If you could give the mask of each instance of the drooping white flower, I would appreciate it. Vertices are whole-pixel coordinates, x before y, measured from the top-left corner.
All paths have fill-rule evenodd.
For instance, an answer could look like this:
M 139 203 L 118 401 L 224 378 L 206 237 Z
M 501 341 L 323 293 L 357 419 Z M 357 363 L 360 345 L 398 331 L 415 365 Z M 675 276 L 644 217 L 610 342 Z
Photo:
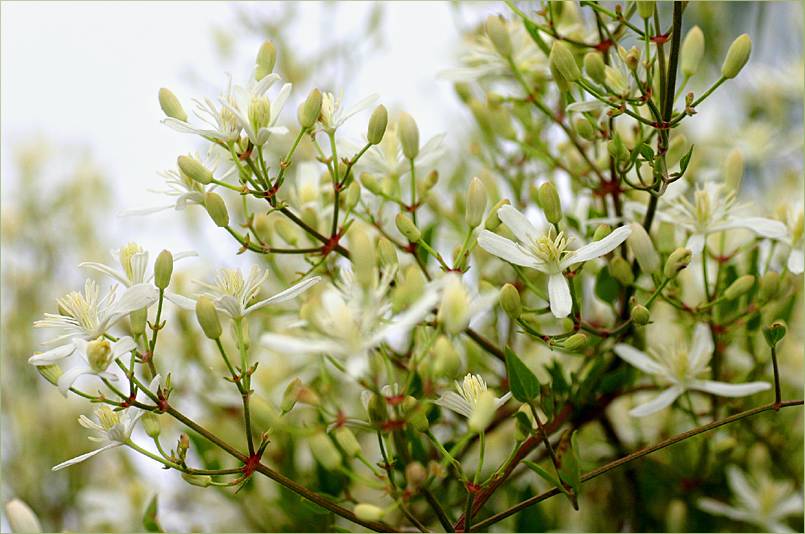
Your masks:
M 121 283 L 124 287 L 130 287 L 134 285 L 149 282 L 153 279 L 155 273 L 146 274 L 149 267 L 149 253 L 137 244 L 132 242 L 119 249 L 111 251 L 111 255 L 119 261 L 120 269 L 108 265 L 96 262 L 84 262 L 79 265 L 102 273 Z M 193 251 L 173 253 L 173 261 L 198 255 Z
M 268 276 L 268 272 L 253 264 L 246 279 L 239 269 L 224 268 L 219 271 L 213 283 L 196 282 L 202 289 L 200 296 L 206 296 L 213 300 L 216 308 L 233 319 L 240 319 L 266 306 L 291 300 L 320 281 L 320 277 L 316 276 L 308 278 L 266 299 L 253 303 Z M 171 293 L 168 298 L 181 307 L 190 310 L 195 309 L 195 300 Z
M 117 412 L 112 410 L 108 405 L 102 405 L 95 410 L 95 422 L 82 414 L 79 418 L 79 424 L 84 427 L 97 433 L 97 436 L 91 436 L 87 439 L 100 444 L 99 448 L 66 461 L 53 467 L 52 471 L 57 471 L 84 461 L 104 451 L 124 445 L 129 441 L 132 431 L 144 412 L 136 408 L 130 408 L 126 410 Z
M 724 184 L 709 182 L 703 186 L 698 187 L 694 194 L 693 203 L 684 196 L 677 197 L 668 209 L 660 212 L 660 217 L 690 232 L 686 247 L 696 254 L 701 253 L 704 248 L 707 235 L 734 229 L 747 229 L 758 235 L 774 239 L 782 239 L 786 234 L 786 226 L 781 222 L 766 218 L 745 216 L 740 213 L 746 206 L 737 203 L 735 192 L 727 188 Z
M 221 98 L 222 107 L 234 115 L 252 143 L 259 147 L 265 144 L 272 134 L 282 135 L 288 132 L 286 127 L 275 125 L 292 88 L 292 84 L 285 83 L 272 102 L 265 94 L 275 82 L 281 78 L 275 72 L 258 81 L 252 76 L 250 84 L 245 87 L 241 86 L 234 86 L 227 98 Z
M 734 384 L 698 378 L 708 370 L 708 364 L 713 355 L 714 347 L 708 326 L 699 322 L 695 328 L 692 342 L 689 347 L 682 345 L 649 351 L 650 355 L 622 342 L 614 346 L 614 350 L 617 355 L 631 365 L 648 374 L 652 375 L 669 384 L 667 389 L 650 401 L 631 410 L 630 415 L 640 417 L 655 413 L 671 405 L 676 399 L 687 391 L 697 391 L 725 397 L 739 397 L 751 395 L 771 388 L 768 382 L 752 382 L 741 384 Z
M 484 229 L 478 237 L 478 244 L 489 253 L 515 265 L 536 269 L 548 275 L 548 291 L 551 310 L 555 317 L 562 318 L 570 314 L 572 307 L 572 300 L 568 283 L 563 272 L 574 265 L 594 259 L 609 253 L 626 240 L 632 230 L 626 226 L 619 227 L 602 239 L 583 246 L 575 250 L 567 250 L 569 241 L 562 231 L 557 235 L 551 226 L 547 232 L 536 227 L 520 212 L 506 204 L 498 210 L 498 217 L 516 237 L 517 243 Z
M 803 512 L 803 496 L 794 489 L 793 484 L 787 481 L 776 481 L 763 474 L 757 474 L 754 481 L 750 482 L 745 473 L 735 466 L 728 466 L 726 471 L 728 484 L 734 496 L 733 505 L 729 505 L 711 498 L 700 498 L 696 504 L 701 510 L 716 515 L 727 517 L 736 521 L 750 524 L 765 532 L 797 532 L 785 524 L 785 518 L 792 516 L 801 516 Z
M 425 289 L 422 295 L 404 311 L 394 314 L 389 294 L 395 273 L 394 269 L 387 269 L 382 272 L 377 283 L 371 288 L 364 287 L 355 279 L 351 270 L 342 269 L 338 284 L 327 287 L 321 295 L 317 306 L 313 308 L 308 323 L 316 335 L 308 337 L 298 337 L 282 334 L 268 333 L 263 335 L 261 343 L 269 349 L 291 353 L 312 354 L 325 354 L 345 359 L 348 372 L 357 376 L 366 366 L 368 352 L 394 337 L 405 335 L 431 312 L 440 298 L 436 283 Z
M 467 418 L 472 430 L 481 431 L 485 429 L 495 412 L 511 398 L 511 391 L 499 398 L 495 397 L 488 389 L 484 379 L 478 374 L 467 374 L 461 383 L 455 380 L 455 387 L 458 393 L 451 391 L 444 392 L 434 403 L 449 409 Z
M 336 96 L 330 92 L 324 92 L 322 95 L 322 101 L 319 122 L 325 132 L 329 134 L 334 132 L 338 128 L 347 120 L 354 115 L 370 107 L 376 100 L 379 97 L 375 94 L 367 96 L 348 109 L 343 109 L 340 96 Z
M 75 351 L 83 346 L 82 341 L 94 340 L 101 337 L 118 321 L 132 312 L 148 307 L 158 300 L 158 290 L 153 285 L 145 283 L 133 285 L 125 290 L 117 300 L 115 288 L 110 289 L 104 297 L 100 298 L 98 286 L 93 280 L 86 280 L 83 293 L 71 292 L 58 300 L 60 314 L 46 313 L 43 319 L 34 323 L 34 327 L 54 329 L 57 336 L 47 341 L 44 345 L 54 347 L 44 352 L 29 357 L 29 363 L 36 366 L 42 366 L 54 364 L 72 355 Z

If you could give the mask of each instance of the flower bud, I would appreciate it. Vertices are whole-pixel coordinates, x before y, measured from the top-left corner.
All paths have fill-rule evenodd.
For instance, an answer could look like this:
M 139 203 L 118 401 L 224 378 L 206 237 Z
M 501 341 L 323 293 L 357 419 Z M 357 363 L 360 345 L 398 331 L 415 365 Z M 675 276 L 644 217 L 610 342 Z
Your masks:
M 675 278 L 679 272 L 688 266 L 692 258 L 692 254 L 691 250 L 684 248 L 678 248 L 673 252 L 672 252 L 665 263 L 663 275 L 667 278 Z
M 545 182 L 540 187 L 538 191 L 538 196 L 539 204 L 543 211 L 547 220 L 553 224 L 558 224 L 562 217 L 562 212 L 561 203 L 555 187 L 551 182 Z
M 295 225 L 294 225 L 284 218 L 280 218 L 275 221 L 274 228 L 283 241 L 292 246 L 296 246 L 298 244 L 299 234 Z
M 222 329 L 216 308 L 213 302 L 210 298 L 201 296 L 197 301 L 195 309 L 197 320 L 207 338 L 214 340 L 219 339 L 222 333 Z
M 145 329 L 147 320 L 147 308 L 143 308 L 135 311 L 129 314 L 129 319 L 131 331 L 133 335 L 137 336 L 145 333 Z
M 631 308 L 630 315 L 634 323 L 641 326 L 647 324 L 650 320 L 650 312 L 644 305 L 636 304 Z
M 635 47 L 633 47 L 623 55 L 623 59 L 628 68 L 632 71 L 635 71 L 639 65 L 640 57 L 640 51 Z
M 361 197 L 361 189 L 360 185 L 357 181 L 353 181 L 348 188 L 346 194 L 344 198 L 344 205 L 347 210 L 352 210 L 358 203 Z
M 491 208 L 485 220 L 484 224 L 484 228 L 488 230 L 493 231 L 500 226 L 501 222 L 497 214 L 499 209 L 504 205 L 509 205 L 510 201 L 507 199 L 501 199 Z
M 395 219 L 396 226 L 400 233 L 407 238 L 409 242 L 414 243 L 418 242 L 421 237 L 421 232 L 411 220 L 402 213 L 398 213 Z
M 772 271 L 767 271 L 761 278 L 759 283 L 758 300 L 761 303 L 765 303 L 773 299 L 777 294 L 780 288 L 780 277 L 779 273 Z
M 611 227 L 607 224 L 599 224 L 594 232 L 592 240 L 594 241 L 598 241 L 609 235 L 612 231 Z
M 443 291 L 441 302 L 437 314 L 437 320 L 448 334 L 456 334 L 461 332 L 466 329 L 469 324 L 470 318 L 469 312 L 470 302 L 470 298 L 464 284 L 458 276 L 450 276 Z
M 500 292 L 499 301 L 504 312 L 513 320 L 515 320 L 519 318 L 522 312 L 522 308 L 521 299 L 518 291 L 512 284 L 508 283 L 502 287 Z
M 673 252 L 676 248 L 676 228 L 673 223 L 666 221 L 660 221 L 658 226 L 656 243 L 658 251 L 661 253 L 666 254 Z
M 252 98 L 248 110 L 248 116 L 250 124 L 257 130 L 270 126 L 271 116 L 270 100 L 265 96 L 257 96 Z
M 598 84 L 604 84 L 605 80 L 605 63 L 600 52 L 588 52 L 584 58 L 584 70 L 591 79 Z
M 350 235 L 350 242 L 351 258 L 356 279 L 361 286 L 367 289 L 373 287 L 376 281 L 375 273 L 376 261 L 376 256 L 375 247 L 366 232 L 359 228 L 354 228 Z
M 147 410 L 142 416 L 141 419 L 142 426 L 147 435 L 152 438 L 157 438 L 161 432 L 160 416 L 155 413 Z
M 511 40 L 505 22 L 501 17 L 494 15 L 489 15 L 486 20 L 486 32 L 493 45 L 499 54 L 504 57 L 509 57 L 512 53 L 512 47 Z
M 403 412 L 407 421 L 413 428 L 419 432 L 426 432 L 429 428 L 429 423 L 426 412 L 422 405 L 418 403 L 416 399 L 412 396 L 406 396 L 402 404 Z
M 736 192 L 740 189 L 741 182 L 744 171 L 744 162 L 743 157 L 739 149 L 737 148 L 730 151 L 726 157 L 724 163 L 724 181 L 727 188 Z
M 573 121 L 573 126 L 576 133 L 581 137 L 586 140 L 593 140 L 595 137 L 595 130 L 591 124 L 590 121 L 583 117 L 578 117 Z
M 425 467 L 417 460 L 406 465 L 405 470 L 405 478 L 411 488 L 418 488 L 428 478 L 428 473 Z
M 211 183 L 213 176 L 212 172 L 196 159 L 192 157 L 182 155 L 177 158 L 177 164 L 181 172 L 189 178 L 204 185 Z
M 785 336 L 787 332 L 786 324 L 782 321 L 775 321 L 768 327 L 763 329 L 764 336 L 770 348 L 774 348 Z
M 373 112 L 368 123 L 367 136 L 367 140 L 369 144 L 375 145 L 379 144 L 382 140 L 386 131 L 388 120 L 388 112 L 384 105 L 378 105 Z
M 156 287 L 163 290 L 168 287 L 172 275 L 173 267 L 173 255 L 167 250 L 163 250 L 158 256 L 155 262 L 154 269 L 154 283 Z
M 398 122 L 399 139 L 405 157 L 410 160 L 416 158 L 419 152 L 419 131 L 416 123 L 412 116 L 407 113 L 401 113 Z
M 607 144 L 607 150 L 611 157 L 617 161 L 623 161 L 629 158 L 629 152 L 619 135 L 616 132 L 613 137 Z
M 755 283 L 755 277 L 752 275 L 744 275 L 735 280 L 723 293 L 724 298 L 728 300 L 734 300 L 751 290 Z
M 553 44 L 549 56 L 549 61 L 552 67 L 568 82 L 574 82 L 580 78 L 581 74 L 570 47 L 563 41 L 556 40 Z
M 568 337 L 563 343 L 562 346 L 565 351 L 570 352 L 576 352 L 580 350 L 586 346 L 588 342 L 588 336 L 581 332 L 579 332 Z
M 687 532 L 688 528 L 686 527 L 687 519 L 687 505 L 682 499 L 673 499 L 668 505 L 665 518 L 666 532 Z
M 485 430 L 489 425 L 494 417 L 497 407 L 496 399 L 490 390 L 484 390 L 479 396 L 468 422 L 468 427 L 471 432 L 479 433 Z
M 751 53 L 752 45 L 751 39 L 747 34 L 743 34 L 736 38 L 730 46 L 722 66 L 721 72 L 723 77 L 729 79 L 735 78 L 748 61 Z
M 187 115 L 177 97 L 167 88 L 160 88 L 159 93 L 159 99 L 160 107 L 167 117 L 173 118 L 182 121 L 187 121 Z
M 354 457 L 359 455 L 362 451 L 361 446 L 357 439 L 350 429 L 345 426 L 341 426 L 334 431 L 333 434 L 338 444 L 349 457 Z
M 297 115 L 298 121 L 303 128 L 309 128 L 313 126 L 319 117 L 322 104 L 322 94 L 320 90 L 315 87 L 309 94 L 305 101 L 302 103 L 298 109 Z
M 446 336 L 442 335 L 437 338 L 432 349 L 433 365 L 432 367 L 434 375 L 438 377 L 451 378 L 457 374 L 461 365 L 461 361 L 460 356 L 453 345 Z
M 212 483 L 212 477 L 208 475 L 199 475 L 186 473 L 182 473 L 181 476 L 188 484 L 195 486 L 204 488 L 209 487 Z
M 295 405 L 298 399 L 299 390 L 303 387 L 301 380 L 297 377 L 287 385 L 282 397 L 280 408 L 283 414 L 290 412 Z
M 705 40 L 703 32 L 698 26 L 694 26 L 688 32 L 681 46 L 680 59 L 680 69 L 684 76 L 689 77 L 695 75 L 699 67 L 700 61 L 703 56 L 705 47 Z
M 266 213 L 257 213 L 254 217 L 252 226 L 258 238 L 263 242 L 267 242 L 271 240 L 272 234 L 272 226 L 270 216 Z
M 327 470 L 331 471 L 337 469 L 341 464 L 341 454 L 327 435 L 322 432 L 314 435 L 308 439 L 309 447 L 314 458 Z
M 609 263 L 609 274 L 622 285 L 625 286 L 631 286 L 634 282 L 634 277 L 631 266 L 627 260 L 620 256 L 615 256 Z
M 63 372 L 61 368 L 58 364 L 48 364 L 50 365 L 35 366 L 40 375 L 53 385 L 58 385 L 58 379 L 62 376 Z
M 471 181 L 468 189 L 465 210 L 465 221 L 470 228 L 474 228 L 480 225 L 483 219 L 484 212 L 487 204 L 487 194 L 486 189 L 483 183 L 478 177 L 474 177 Z
M 373 394 L 370 397 L 367 408 L 368 415 L 371 422 L 376 425 L 384 423 L 388 417 L 388 413 L 385 400 L 381 395 Z
M 219 227 L 227 227 L 229 223 L 229 217 L 226 205 L 222 197 L 216 193 L 212 192 L 207 192 L 205 195 L 205 207 L 209 215 L 215 224 Z
M 16 533 L 29 533 L 33 534 L 42 532 L 42 528 L 38 517 L 26 503 L 19 499 L 15 498 L 6 503 L 5 508 L 6 516 L 11 532 Z
M 378 241 L 377 247 L 380 264 L 385 267 L 396 267 L 398 264 L 398 257 L 396 248 L 389 240 L 382 236 Z
M 645 19 L 649 19 L 654 16 L 655 6 L 656 2 L 652 0 L 650 1 L 638 0 L 637 5 L 638 12 L 641 18 Z
M 647 273 L 652 273 L 657 272 L 660 268 L 660 258 L 654 247 L 650 237 L 641 224 L 631 222 L 630 226 L 632 230 L 627 240 L 642 270 Z
M 190 443 L 189 436 L 185 433 L 181 433 L 177 441 L 176 451 L 178 456 L 181 461 L 184 461 L 186 457 L 190 447 Z
M 377 521 L 383 518 L 384 512 L 381 508 L 367 503 L 359 503 L 354 507 L 353 511 L 356 517 L 364 521 Z
M 263 79 L 266 76 L 272 73 L 276 62 L 276 50 L 272 42 L 267 40 L 261 45 L 256 58 L 256 64 L 257 66 L 255 76 L 258 81 Z

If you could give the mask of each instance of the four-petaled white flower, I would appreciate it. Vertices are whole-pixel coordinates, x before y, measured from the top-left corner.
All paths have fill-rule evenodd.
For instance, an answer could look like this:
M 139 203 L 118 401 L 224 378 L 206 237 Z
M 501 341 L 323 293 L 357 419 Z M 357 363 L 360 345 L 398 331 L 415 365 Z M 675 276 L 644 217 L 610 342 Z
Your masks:
M 120 265 L 120 269 L 97 262 L 84 262 L 79 265 L 102 273 L 121 283 L 125 288 L 151 281 L 154 276 L 153 272 L 146 276 L 149 265 L 149 253 L 137 244 L 132 242 L 119 249 L 111 251 L 112 256 L 117 259 Z M 197 252 L 191 251 L 175 253 L 172 260 L 176 261 L 188 257 L 197 256 Z
M 727 397 L 739 397 L 751 395 L 771 388 L 768 382 L 752 382 L 741 384 L 733 384 L 697 378 L 708 370 L 708 364 L 715 350 L 708 326 L 700 322 L 695 327 L 692 344 L 688 347 L 681 345 L 650 351 L 649 355 L 627 344 L 620 343 L 614 346 L 615 353 L 629 364 L 644 372 L 655 376 L 670 383 L 669 387 L 652 400 L 631 410 L 630 415 L 640 417 L 655 413 L 669 406 L 681 395 L 692 390 Z
M 332 92 L 323 92 L 319 121 L 324 131 L 329 134 L 333 133 L 347 120 L 354 115 L 370 107 L 376 100 L 379 97 L 375 94 L 367 96 L 348 109 L 343 109 L 340 96 L 336 97 Z
M 700 509 L 712 514 L 727 517 L 736 521 L 750 524 L 766 532 L 797 532 L 784 523 L 788 516 L 801 516 L 803 512 L 803 495 L 795 490 L 790 482 L 773 480 L 764 474 L 757 477 L 753 484 L 742 471 L 734 466 L 728 466 L 726 471 L 728 484 L 736 498 L 732 506 L 710 498 L 700 498 L 697 503 Z
M 395 274 L 395 269 L 386 269 L 380 275 L 377 283 L 371 288 L 365 288 L 355 279 L 351 270 L 342 269 L 338 285 L 331 285 L 321 293 L 319 305 L 311 310 L 308 324 L 316 333 L 315 337 L 300 337 L 271 333 L 263 334 L 262 343 L 269 349 L 298 354 L 325 354 L 346 359 L 346 369 L 352 376 L 357 376 L 366 368 L 368 352 L 390 339 L 407 334 L 412 328 L 429 314 L 439 300 L 439 292 L 436 284 L 425 288 L 421 297 L 399 314 L 393 313 L 389 294 Z
M 690 232 L 686 247 L 696 254 L 701 253 L 704 248 L 707 235 L 734 229 L 747 229 L 761 236 L 781 240 L 786 234 L 786 226 L 782 223 L 768 218 L 743 216 L 739 212 L 746 206 L 736 203 L 736 194 L 725 185 L 713 182 L 709 182 L 695 191 L 693 203 L 683 196 L 677 197 L 668 210 L 659 214 L 661 218 Z
M 275 125 L 292 88 L 292 84 L 288 83 L 284 84 L 274 100 L 270 101 L 265 94 L 272 85 L 281 78 L 275 73 L 264 77 L 259 82 L 252 77 L 252 81 L 247 87 L 235 86 L 232 90 L 228 98 L 222 98 L 221 103 L 225 109 L 234 115 L 252 143 L 256 146 L 260 147 L 266 143 L 272 134 L 282 135 L 288 132 L 286 127 Z
M 79 424 L 85 428 L 96 432 L 99 436 L 91 436 L 87 439 L 100 444 L 99 448 L 66 461 L 53 467 L 52 471 L 56 471 L 84 461 L 104 451 L 124 445 L 128 442 L 135 426 L 144 412 L 136 408 L 130 408 L 124 411 L 115 412 L 107 405 L 103 405 L 95 410 L 96 422 L 83 415 L 79 416 Z
M 145 283 L 133 285 L 125 290 L 117 300 L 115 288 L 110 289 L 104 297 L 100 298 L 98 285 L 93 280 L 86 280 L 83 293 L 72 292 L 57 300 L 60 314 L 45 313 L 45 318 L 34 323 L 34 327 L 55 329 L 57 336 L 47 341 L 45 345 L 54 347 L 45 352 L 31 356 L 28 362 L 35 366 L 44 366 L 56 363 L 70 356 L 78 349 L 84 347 L 81 341 L 94 340 L 102 336 L 118 321 L 132 312 L 148 307 L 158 300 L 158 290 L 153 285 Z
M 268 272 L 253 264 L 246 279 L 239 269 L 224 268 L 219 271 L 214 283 L 196 282 L 202 289 L 200 296 L 206 296 L 213 300 L 216 308 L 233 319 L 238 320 L 269 305 L 284 302 L 294 298 L 320 281 L 320 277 L 316 276 L 308 278 L 266 299 L 253 303 L 268 276 Z M 195 300 L 171 293 L 168 298 L 181 307 L 190 310 L 195 309 Z
M 583 246 L 576 250 L 568 250 L 569 239 L 561 232 L 556 234 L 552 227 L 546 232 L 536 227 L 520 212 L 511 206 L 505 205 L 498 210 L 498 217 L 515 236 L 518 242 L 514 242 L 485 229 L 479 234 L 478 243 L 484 250 L 512 264 L 535 269 L 548 275 L 548 288 L 550 308 L 555 317 L 562 318 L 570 314 L 572 307 L 572 300 L 569 286 L 563 272 L 574 265 L 594 259 L 609 253 L 626 240 L 632 230 L 626 226 L 619 227 L 602 239 Z
M 484 430 L 497 410 L 511 398 L 510 391 L 498 399 L 488 389 L 484 380 L 480 375 L 472 374 L 467 374 L 461 383 L 455 380 L 455 387 L 458 393 L 451 391 L 445 392 L 435 403 L 451 410 L 467 418 L 471 429 L 479 432 Z

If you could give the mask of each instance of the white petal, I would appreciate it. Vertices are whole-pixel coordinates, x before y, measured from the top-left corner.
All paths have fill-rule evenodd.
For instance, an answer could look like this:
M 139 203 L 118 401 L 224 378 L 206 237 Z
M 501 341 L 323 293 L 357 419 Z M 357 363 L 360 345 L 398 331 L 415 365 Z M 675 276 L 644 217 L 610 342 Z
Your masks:
M 732 491 L 738 498 L 744 507 L 750 508 L 755 506 L 758 496 L 747 479 L 743 471 L 732 464 L 726 468 L 727 481 Z
M 248 312 L 250 313 L 255 310 L 264 307 L 269 304 L 285 302 L 294 298 L 322 280 L 318 275 L 304 280 L 287 289 L 280 292 L 267 299 L 264 300 L 253 305 L 248 308 Z
M 805 257 L 801 249 L 794 248 L 792 249 L 788 259 L 787 266 L 790 272 L 794 274 L 802 274 L 805 269 Z
M 715 381 L 703 380 L 692 381 L 689 388 L 709 393 L 719 396 L 730 397 L 741 397 L 750 395 L 770 389 L 771 384 L 764 382 L 752 382 L 740 384 L 733 384 Z
M 786 236 L 788 232 L 786 226 L 782 222 L 770 219 L 759 217 L 741 217 L 733 219 L 728 222 L 723 224 L 712 226 L 712 232 L 736 228 L 744 228 L 762 236 L 774 239 L 780 239 Z
M 288 353 L 292 356 L 296 354 L 343 354 L 342 346 L 334 341 L 323 339 L 301 338 L 278 334 L 268 333 L 261 336 L 261 344 L 270 349 L 279 352 Z
M 129 336 L 126 336 L 121 338 L 116 342 L 112 345 L 113 354 L 115 358 L 122 356 L 136 349 L 137 345 L 135 341 Z
M 497 212 L 498 217 L 515 236 L 521 242 L 527 244 L 532 243 L 541 237 L 542 232 L 525 217 L 525 215 L 510 205 L 503 205 Z
M 53 467 L 51 471 L 57 471 L 70 466 L 84 461 L 106 450 L 122 445 L 122 444 L 113 442 L 107 444 L 100 448 L 76 457 L 59 464 Z
M 435 401 L 435 404 L 445 407 L 468 418 L 472 416 L 472 408 L 466 399 L 465 399 L 453 391 L 447 391 L 440 398 Z
M 777 503 L 773 514 L 778 517 L 785 517 L 791 515 L 802 515 L 803 505 L 803 496 L 800 494 L 794 494 Z
M 642 417 L 653 414 L 660 411 L 669 406 L 683 393 L 684 389 L 680 386 L 674 385 L 664 391 L 650 401 L 635 408 L 630 411 L 629 414 L 635 417 Z
M 705 243 L 705 235 L 700 233 L 693 233 L 689 238 L 687 242 L 686 247 L 692 251 L 693 255 L 698 255 L 703 251 Z
M 72 355 L 76 348 L 73 343 L 68 343 L 49 350 L 43 353 L 35 354 L 29 358 L 28 362 L 35 366 L 40 366 L 49 365 L 60 361 Z
M 588 244 L 578 249 L 572 253 L 562 261 L 561 266 L 562 270 L 572 265 L 600 257 L 612 251 L 625 241 L 631 233 L 631 228 L 627 226 L 621 226 L 602 239 Z
M 572 299 L 567 279 L 560 273 L 550 275 L 548 282 L 549 301 L 551 310 L 554 316 L 558 318 L 563 318 L 569 315 L 572 309 Z
M 185 310 L 191 311 L 195 309 L 196 301 L 190 298 L 174 293 L 170 292 L 166 292 L 165 295 L 166 298 L 181 308 Z
M 739 521 L 745 521 L 750 517 L 749 513 L 735 508 L 710 498 L 700 498 L 697 502 L 697 506 L 702 510 L 709 513 L 730 518 Z
M 690 368 L 697 371 L 703 369 L 710 360 L 714 350 L 714 345 L 709 327 L 703 323 L 698 323 L 695 328 L 693 339 L 688 355 Z
M 647 374 L 658 375 L 663 375 L 667 373 L 666 369 L 643 352 L 629 345 L 622 343 L 618 343 L 614 348 L 615 353 L 626 362 Z
M 70 369 L 62 374 L 57 381 L 57 385 L 60 392 L 66 397 L 68 391 L 80 376 L 88 374 L 96 374 L 92 370 L 87 367 L 78 367 L 76 368 Z
M 430 312 L 437 303 L 439 296 L 437 291 L 426 288 L 425 295 L 413 304 L 406 310 L 398 315 L 387 325 L 377 331 L 372 337 L 369 343 L 372 348 L 382 341 L 384 341 L 396 336 L 406 334 Z
M 528 253 L 521 247 L 512 241 L 487 230 L 483 230 L 479 235 L 477 241 L 479 246 L 489 253 L 515 265 L 533 268 L 539 268 L 543 265 L 536 257 Z
M 150 306 L 158 300 L 159 296 L 159 292 L 156 287 L 150 284 L 143 283 L 132 286 L 125 291 L 113 307 L 113 311 L 110 312 L 110 316 L 121 317 L 130 313 Z
M 104 264 L 95 262 L 83 262 L 78 265 L 79 268 L 88 268 L 102 273 L 116 280 L 125 286 L 129 286 L 130 282 L 125 274 Z
M 598 100 L 589 100 L 587 101 L 576 102 L 567 106 L 566 109 L 567 112 L 588 112 L 595 111 L 603 109 L 607 105 L 602 102 Z

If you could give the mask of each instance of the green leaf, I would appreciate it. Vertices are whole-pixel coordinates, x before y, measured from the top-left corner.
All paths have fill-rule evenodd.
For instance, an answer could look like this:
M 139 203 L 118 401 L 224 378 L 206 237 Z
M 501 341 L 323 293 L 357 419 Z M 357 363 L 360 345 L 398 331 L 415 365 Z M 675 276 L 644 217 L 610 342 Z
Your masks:
M 550 54 L 550 49 L 540 35 L 538 26 L 531 21 L 527 18 L 521 17 L 525 28 L 534 41 L 546 56 Z
M 528 460 L 524 460 L 523 463 L 528 467 L 534 471 L 547 482 L 551 485 L 565 492 L 567 491 L 557 478 L 552 475 L 543 469 L 537 464 L 533 462 Z
M 513 396 L 517 400 L 524 403 L 536 399 L 540 391 L 540 384 L 537 378 L 533 373 L 508 346 L 505 349 L 505 359 L 510 389 Z
M 617 302 L 621 291 L 621 286 L 610 274 L 608 268 L 602 268 L 597 274 L 595 282 L 595 293 L 598 298 L 604 302 L 611 304 Z
M 578 497 L 580 486 L 580 466 L 577 448 L 576 432 L 568 430 L 562 434 L 557 450 L 557 456 L 559 460 L 558 472 L 562 481 L 572 488 L 575 497 Z M 575 509 L 578 509 L 577 499 L 571 499 Z
M 679 163 L 680 167 L 680 171 L 679 176 L 683 176 L 689 164 L 692 154 L 695 145 L 691 145 L 688 152 L 681 158 Z
M 654 160 L 654 152 L 652 148 L 648 144 L 644 143 L 639 146 L 638 149 L 640 154 L 645 160 L 650 162 Z
M 159 522 L 157 515 L 158 511 L 157 496 L 155 495 L 149 502 L 146 508 L 143 518 L 143 526 L 147 532 L 155 532 L 160 533 L 164 532 Z

